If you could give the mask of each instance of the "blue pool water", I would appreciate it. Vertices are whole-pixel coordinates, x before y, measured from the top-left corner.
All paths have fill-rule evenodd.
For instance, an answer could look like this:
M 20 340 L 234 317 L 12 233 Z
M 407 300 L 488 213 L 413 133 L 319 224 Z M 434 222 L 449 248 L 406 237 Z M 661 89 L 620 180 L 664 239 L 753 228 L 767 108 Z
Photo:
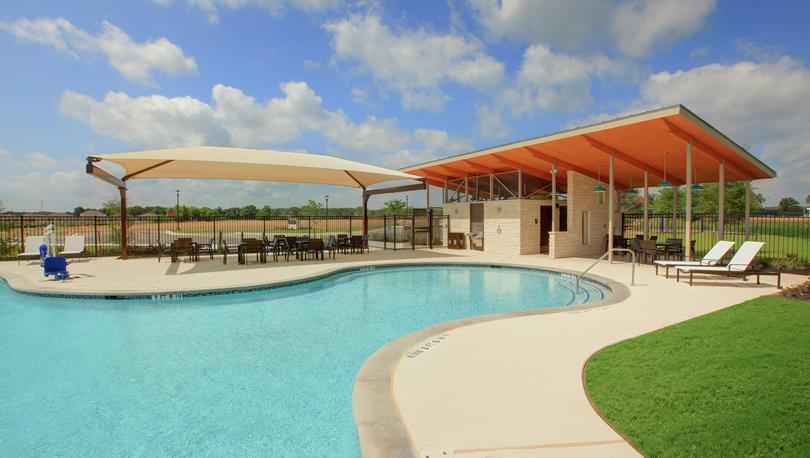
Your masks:
M 242 456 L 358 456 L 359 450 L 352 414 L 352 389 L 356 374 L 367 357 L 391 340 L 435 323 L 488 313 L 569 305 L 603 298 L 609 291 L 597 283 L 583 282 L 584 292 L 574 295 L 571 276 L 533 270 L 463 266 L 412 266 L 347 272 L 297 285 L 241 293 L 187 297 L 175 301 L 48 298 L 15 293 L 0 281 L 0 456 Z

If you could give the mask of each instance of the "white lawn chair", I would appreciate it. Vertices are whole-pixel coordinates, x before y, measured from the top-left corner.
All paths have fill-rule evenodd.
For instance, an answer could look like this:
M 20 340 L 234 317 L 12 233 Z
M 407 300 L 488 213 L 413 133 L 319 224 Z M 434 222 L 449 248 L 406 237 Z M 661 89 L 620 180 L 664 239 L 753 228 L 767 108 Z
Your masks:
M 766 243 L 760 242 L 748 241 L 743 243 L 741 247 L 732 258 L 727 265 L 721 266 L 675 266 L 676 270 L 676 280 L 679 281 L 680 273 L 689 273 L 689 284 L 692 285 L 692 278 L 694 273 L 733 276 L 741 276 L 744 281 L 747 275 L 757 275 L 757 284 L 759 284 L 759 276 L 764 272 L 754 271 L 748 271 L 757 254 Z M 780 286 L 780 276 L 778 272 L 772 273 L 778 276 L 778 286 Z
M 85 237 L 82 235 L 71 235 L 65 237 L 65 243 L 64 248 L 59 254 L 59 256 L 68 257 L 77 257 L 81 256 L 85 254 Z
M 720 240 L 699 260 L 694 261 L 680 260 L 654 260 L 656 275 L 657 277 L 659 266 L 665 267 L 665 275 L 668 279 L 668 271 L 670 266 L 714 266 L 718 264 L 730 249 L 734 246 L 735 242 Z
M 18 265 L 20 260 L 24 260 L 39 259 L 40 256 L 39 249 L 40 246 L 45 243 L 43 236 L 26 236 L 24 246 L 24 252 L 17 255 Z

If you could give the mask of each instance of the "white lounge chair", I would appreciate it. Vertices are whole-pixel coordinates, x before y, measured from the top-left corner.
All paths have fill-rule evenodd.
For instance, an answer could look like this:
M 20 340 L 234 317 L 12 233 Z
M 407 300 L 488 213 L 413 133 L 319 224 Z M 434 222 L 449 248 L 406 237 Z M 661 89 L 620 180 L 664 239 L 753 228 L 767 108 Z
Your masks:
M 704 255 L 702 259 L 694 261 L 679 260 L 654 260 L 656 275 L 658 275 L 658 266 L 665 267 L 665 275 L 668 279 L 668 271 L 670 266 L 714 266 L 718 264 L 730 249 L 734 246 L 735 242 L 723 240 L 719 241 Z
M 18 262 L 25 259 L 29 260 L 34 259 L 39 259 L 40 255 L 39 251 L 39 247 L 44 244 L 44 240 L 43 236 L 26 236 L 24 246 L 24 252 L 17 255 Z
M 749 269 L 756 256 L 765 243 L 749 241 L 744 243 L 732 258 L 727 265 L 721 266 L 675 266 L 676 270 L 676 280 L 679 281 L 680 273 L 689 273 L 689 284 L 692 285 L 692 278 L 694 273 L 733 276 L 741 276 L 744 281 L 747 275 L 757 275 L 757 284 L 759 284 L 759 276 L 763 274 L 772 274 L 769 272 L 765 273 L 757 271 L 750 271 Z M 778 276 L 777 286 L 780 287 L 781 279 L 778 272 L 771 273 Z
M 85 254 L 85 237 L 82 235 L 71 235 L 65 237 L 65 243 L 64 248 L 59 254 L 59 256 L 68 257 L 74 257 L 81 256 Z

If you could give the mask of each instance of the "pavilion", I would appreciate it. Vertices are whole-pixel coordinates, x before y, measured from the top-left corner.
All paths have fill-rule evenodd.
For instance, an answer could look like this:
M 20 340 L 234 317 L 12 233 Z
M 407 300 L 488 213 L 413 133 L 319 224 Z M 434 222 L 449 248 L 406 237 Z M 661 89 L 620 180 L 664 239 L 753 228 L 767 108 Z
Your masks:
M 724 190 L 726 181 L 744 180 L 746 192 L 745 218 L 746 238 L 750 232 L 750 181 L 776 177 L 776 172 L 718 130 L 681 104 L 476 151 L 448 157 L 404 168 L 403 172 L 423 177 L 429 185 L 443 187 L 444 214 L 449 214 L 451 231 L 486 234 L 485 251 L 519 254 L 536 253 L 547 247 L 551 258 L 603 254 L 606 234 L 616 235 L 617 193 L 643 187 L 644 237 L 649 233 L 648 200 L 650 186 L 666 187 L 686 185 L 685 248 L 691 256 L 692 224 L 692 186 L 696 183 L 719 182 L 719 207 L 718 238 L 724 235 Z M 612 258 L 613 237 L 607 237 L 608 249 Z M 677 212 L 677 192 L 673 192 L 673 213 Z

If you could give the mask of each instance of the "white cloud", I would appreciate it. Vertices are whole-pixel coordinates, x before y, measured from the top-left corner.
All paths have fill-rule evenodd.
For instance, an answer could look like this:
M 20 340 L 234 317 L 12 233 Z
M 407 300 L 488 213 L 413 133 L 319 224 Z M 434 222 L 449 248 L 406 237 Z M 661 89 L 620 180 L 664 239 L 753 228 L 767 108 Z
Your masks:
M 603 46 L 605 41 L 611 42 L 621 52 L 636 57 L 647 55 L 656 48 L 668 45 L 693 33 L 701 27 L 716 5 L 716 0 L 603 0 L 587 2 L 572 2 L 568 0 L 467 0 L 468 4 L 478 22 L 495 38 L 507 38 L 534 43 L 548 43 L 566 50 L 580 50 Z
M 731 64 L 712 64 L 674 72 L 660 72 L 651 76 L 641 85 L 641 98 L 631 104 L 624 114 L 668 105 L 683 104 L 740 144 L 747 145 L 780 175 L 774 180 L 766 180 L 756 183 L 773 205 L 783 196 L 801 198 L 806 195 L 810 186 L 810 126 L 810 70 L 798 61 L 786 56 L 774 60 L 762 62 L 744 61 Z M 613 115 L 599 115 L 588 120 L 602 119 Z
M 121 92 L 109 92 L 101 101 L 86 95 L 66 90 L 59 105 L 63 113 L 86 124 L 95 131 L 136 144 L 157 147 L 200 145 L 225 145 L 248 146 L 277 145 L 311 132 L 318 133 L 337 147 L 364 154 L 367 161 L 384 162 L 388 154 L 433 155 L 443 151 L 456 152 L 470 148 L 469 142 L 451 138 L 447 133 L 439 130 L 417 129 L 411 134 L 401 129 L 396 119 L 381 119 L 371 116 L 359 123 L 353 121 L 341 110 L 332 111 L 323 107 L 322 99 L 304 82 L 292 82 L 281 85 L 282 96 L 262 103 L 236 88 L 220 85 L 213 87 L 211 104 L 191 97 L 167 97 L 159 95 L 133 97 Z
M 0 22 L 0 28 L 14 34 L 19 40 L 35 43 L 52 48 L 63 54 L 76 58 L 97 53 L 105 54 L 111 66 L 129 80 L 143 85 L 154 85 L 151 72 L 158 70 L 169 75 L 186 74 L 193 74 L 197 72 L 197 66 L 194 58 L 185 56 L 181 48 L 163 37 L 145 42 L 138 43 L 122 30 L 107 21 L 103 21 L 103 30 L 95 35 L 77 27 L 64 18 L 44 18 L 30 19 L 24 18 L 11 23 Z
M 562 53 L 555 53 L 546 45 L 536 44 L 526 49 L 523 61 L 517 75 L 515 85 L 502 91 L 501 100 L 517 115 L 530 113 L 537 109 L 548 110 L 571 111 L 582 110 L 592 103 L 590 88 L 592 80 L 631 75 L 634 70 L 631 65 L 620 63 L 600 54 L 583 57 Z
M 353 87 L 351 90 L 352 99 L 355 103 L 359 104 L 363 104 L 367 102 L 369 96 L 368 91 L 358 87 Z
M 202 10 L 207 15 L 208 19 L 211 23 L 217 23 L 219 20 L 220 8 L 226 8 L 233 11 L 243 8 L 259 8 L 274 16 L 282 16 L 287 8 L 292 8 L 309 13 L 320 12 L 336 8 L 342 3 L 342 0 L 185 0 L 188 6 Z M 174 0 L 153 0 L 153 3 L 162 6 L 170 6 Z
M 13 156 L 9 151 L 5 149 L 0 147 L 0 163 L 13 160 Z
M 478 121 L 477 125 L 478 133 L 481 137 L 489 139 L 503 139 L 508 135 L 509 131 L 502 118 L 500 110 L 487 106 L 482 105 L 476 107 L 476 114 Z
M 34 152 L 28 155 L 28 161 L 29 165 L 38 169 L 47 168 L 56 168 L 60 166 L 59 161 L 51 157 L 46 155 L 39 152 Z
M 468 141 L 450 137 L 448 133 L 442 130 L 419 128 L 414 131 L 413 138 L 414 142 L 408 148 L 404 148 L 386 157 L 382 165 L 393 168 L 399 168 L 405 166 L 425 162 L 440 157 L 466 152 L 471 150 L 472 144 Z
M 336 59 L 357 63 L 361 69 L 369 71 L 377 81 L 403 94 L 403 104 L 406 108 L 438 110 L 450 99 L 438 89 L 445 81 L 481 89 L 490 88 L 500 82 L 504 74 L 504 65 L 485 53 L 482 45 L 479 41 L 452 34 L 442 35 L 422 30 L 406 30 L 399 34 L 393 33 L 376 15 L 355 16 L 326 24 L 325 28 L 333 34 L 333 43 Z

